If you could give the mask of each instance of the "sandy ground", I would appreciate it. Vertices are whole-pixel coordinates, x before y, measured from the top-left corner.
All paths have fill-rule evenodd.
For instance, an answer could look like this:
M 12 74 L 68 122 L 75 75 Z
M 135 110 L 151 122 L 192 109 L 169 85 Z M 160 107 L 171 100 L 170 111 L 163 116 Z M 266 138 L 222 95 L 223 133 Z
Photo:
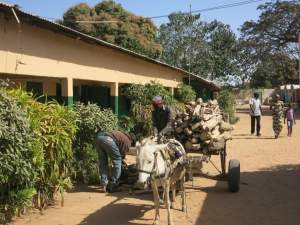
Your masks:
M 188 216 L 180 211 L 180 197 L 178 196 L 175 210 L 173 210 L 175 224 L 180 225 L 185 224 L 218 225 L 296 225 L 300 224 L 300 125 L 300 121 L 294 128 L 293 137 L 286 137 L 286 129 L 284 129 L 279 139 L 275 140 L 273 136 L 270 116 L 263 116 L 262 121 L 262 137 L 249 136 L 250 120 L 248 113 L 241 111 L 238 115 L 240 119 L 234 132 L 234 140 L 228 144 L 228 159 L 232 158 L 239 159 L 241 163 L 241 182 L 240 193 L 228 193 L 226 182 L 212 180 L 205 178 L 196 178 L 193 188 L 191 182 L 187 182 Z M 41 213 L 32 213 L 16 220 L 13 225 L 117 225 L 152 224 L 154 212 L 151 194 L 130 195 L 125 192 L 109 195 L 103 193 L 96 187 L 82 187 L 72 193 L 65 194 L 65 207 L 56 206 Z M 204 164 L 204 171 L 210 174 L 216 174 L 216 170 L 209 164 Z M 166 210 L 161 208 L 161 224 L 166 224 Z M 214 161 L 219 164 L 219 158 L 215 156 Z

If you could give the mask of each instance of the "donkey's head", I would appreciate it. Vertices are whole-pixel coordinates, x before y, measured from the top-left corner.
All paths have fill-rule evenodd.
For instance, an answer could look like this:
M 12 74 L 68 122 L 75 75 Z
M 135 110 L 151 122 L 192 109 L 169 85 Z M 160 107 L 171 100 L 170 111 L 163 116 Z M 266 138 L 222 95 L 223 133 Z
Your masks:
M 148 140 L 143 140 L 142 143 L 138 143 L 136 144 L 137 154 L 137 166 L 139 171 L 139 175 L 137 183 L 137 187 L 142 188 L 147 188 L 147 185 L 150 178 L 150 175 L 155 172 L 156 173 L 164 173 L 165 168 L 164 167 L 164 162 L 160 154 L 157 154 L 158 150 L 162 148 L 162 147 L 166 145 L 159 145 L 152 139 L 146 139 Z

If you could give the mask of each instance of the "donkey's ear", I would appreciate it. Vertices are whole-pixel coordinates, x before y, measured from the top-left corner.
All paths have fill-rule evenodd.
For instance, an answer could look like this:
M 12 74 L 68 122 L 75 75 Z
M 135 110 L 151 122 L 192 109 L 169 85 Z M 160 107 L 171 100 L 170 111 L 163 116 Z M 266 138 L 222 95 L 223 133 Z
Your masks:
M 135 147 L 140 147 L 141 145 L 141 144 L 138 140 L 135 145 Z

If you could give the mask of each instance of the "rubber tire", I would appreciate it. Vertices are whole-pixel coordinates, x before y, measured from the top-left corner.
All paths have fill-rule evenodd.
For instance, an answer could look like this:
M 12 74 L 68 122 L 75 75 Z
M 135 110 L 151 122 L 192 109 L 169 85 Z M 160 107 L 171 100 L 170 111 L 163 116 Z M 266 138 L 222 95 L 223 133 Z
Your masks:
M 233 159 L 229 161 L 228 174 L 228 185 L 229 191 L 234 192 L 238 192 L 240 187 L 240 164 L 239 160 Z

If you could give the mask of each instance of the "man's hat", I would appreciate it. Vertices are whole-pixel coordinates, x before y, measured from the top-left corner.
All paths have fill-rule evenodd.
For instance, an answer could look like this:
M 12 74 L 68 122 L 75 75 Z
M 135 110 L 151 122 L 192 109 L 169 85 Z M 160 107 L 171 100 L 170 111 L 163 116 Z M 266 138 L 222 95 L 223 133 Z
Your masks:
M 163 100 L 161 96 L 155 96 L 154 98 L 153 96 L 152 102 L 155 104 L 162 104 L 163 102 Z

